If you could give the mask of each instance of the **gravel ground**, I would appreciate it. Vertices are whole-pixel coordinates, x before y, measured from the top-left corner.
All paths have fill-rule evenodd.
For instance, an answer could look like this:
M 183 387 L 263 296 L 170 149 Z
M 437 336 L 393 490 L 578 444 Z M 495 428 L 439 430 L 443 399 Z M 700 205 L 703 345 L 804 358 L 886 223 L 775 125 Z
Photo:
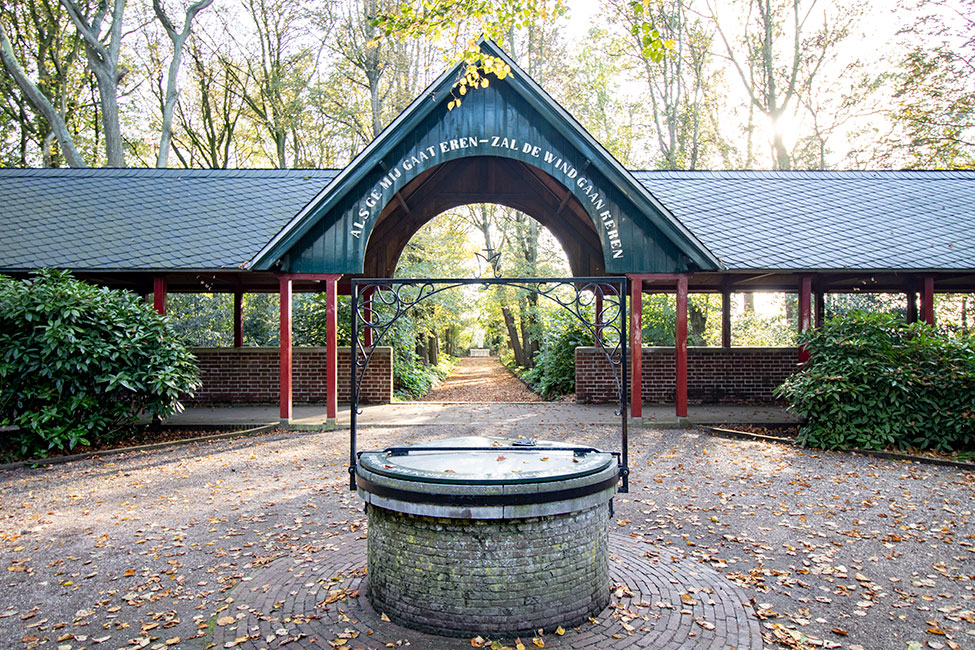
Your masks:
M 4 569 L 0 605 L 0 646 L 7 648 L 207 648 L 215 625 L 238 613 L 226 593 L 261 566 L 285 556 L 297 563 L 330 547 L 330 539 L 340 535 L 365 536 L 361 504 L 347 488 L 347 431 L 323 433 L 273 434 L 0 473 L 0 552 Z M 793 449 L 782 445 L 715 438 L 698 431 L 631 430 L 631 492 L 616 499 L 616 529 L 662 547 L 674 558 L 688 557 L 703 563 L 744 588 L 760 614 L 768 648 L 847 648 L 851 649 L 975 648 L 975 475 L 957 469 Z M 497 427 L 362 429 L 359 449 L 452 435 L 499 432 Z M 601 426 L 563 427 L 529 433 L 616 449 L 617 430 Z M 307 612 L 282 613 L 284 624 Z M 239 644 L 241 648 L 264 647 L 262 640 Z

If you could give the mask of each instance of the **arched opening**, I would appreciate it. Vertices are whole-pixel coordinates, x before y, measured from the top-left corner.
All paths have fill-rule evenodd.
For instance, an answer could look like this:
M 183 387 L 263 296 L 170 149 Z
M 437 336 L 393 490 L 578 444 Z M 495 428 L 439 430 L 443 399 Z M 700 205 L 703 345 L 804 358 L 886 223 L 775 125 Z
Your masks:
M 373 228 L 366 247 L 363 277 L 392 277 L 406 245 L 422 226 L 441 213 L 463 205 L 489 203 L 507 206 L 530 216 L 551 232 L 565 252 L 573 276 L 596 276 L 605 274 L 605 265 L 599 235 L 592 219 L 581 204 L 564 185 L 540 169 L 514 159 L 489 156 L 476 156 L 446 162 L 422 173 L 405 186 L 383 209 Z

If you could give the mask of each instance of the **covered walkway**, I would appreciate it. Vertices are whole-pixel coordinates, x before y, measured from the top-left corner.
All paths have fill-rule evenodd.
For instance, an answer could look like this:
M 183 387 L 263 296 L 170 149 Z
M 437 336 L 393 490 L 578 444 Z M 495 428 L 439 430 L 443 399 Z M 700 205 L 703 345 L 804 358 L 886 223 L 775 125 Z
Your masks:
M 358 426 L 386 427 L 409 425 L 469 425 L 473 423 L 496 424 L 499 428 L 516 424 L 520 426 L 557 426 L 618 425 L 617 405 L 587 405 L 568 402 L 497 403 L 398 402 L 391 404 L 364 406 L 358 420 Z M 252 425 L 277 424 L 279 420 L 278 408 L 273 406 L 190 407 L 182 413 L 169 419 L 167 423 L 182 425 Z M 688 409 L 688 423 L 701 425 L 796 422 L 796 417 L 779 406 L 691 405 Z M 290 428 L 325 428 L 329 423 L 322 406 L 294 406 Z M 656 428 L 674 425 L 673 405 L 644 405 L 642 423 Z M 338 410 L 337 427 L 349 427 L 350 412 L 347 406 Z

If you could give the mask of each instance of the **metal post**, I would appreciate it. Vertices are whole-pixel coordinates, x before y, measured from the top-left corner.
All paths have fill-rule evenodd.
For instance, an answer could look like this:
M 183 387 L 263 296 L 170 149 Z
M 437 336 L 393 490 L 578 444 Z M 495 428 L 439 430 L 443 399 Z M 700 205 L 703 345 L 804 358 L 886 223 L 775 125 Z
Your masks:
M 351 284 L 351 327 L 350 384 L 350 462 L 349 470 L 350 474 L 350 490 L 356 490 L 357 444 L 357 425 L 358 403 L 357 377 L 358 343 L 358 284 L 354 279 Z
M 688 398 L 687 393 L 687 322 L 688 300 L 688 279 L 686 275 L 681 275 L 677 281 L 676 310 L 677 308 L 675 345 L 676 361 L 676 416 L 679 421 L 687 417 Z
M 280 312 L 280 420 L 282 424 L 290 424 L 293 415 L 292 406 L 292 350 L 291 341 L 292 325 L 291 321 L 292 313 L 292 281 L 290 277 L 280 276 L 279 280 Z
M 620 394 L 619 398 L 621 422 L 621 463 L 622 485 L 620 491 L 624 493 L 628 492 L 628 416 L 626 406 L 628 376 L 627 371 L 627 357 L 626 352 L 627 348 L 626 333 L 626 279 L 620 279 L 618 288 L 620 305 L 619 316 L 619 326 L 620 336 L 619 349 L 621 357 L 620 362 Z
M 631 335 L 630 345 L 631 353 L 630 416 L 636 421 L 642 420 L 642 281 L 642 277 L 634 275 L 629 276 L 631 299 L 630 317 Z M 625 347 L 620 352 L 625 355 Z

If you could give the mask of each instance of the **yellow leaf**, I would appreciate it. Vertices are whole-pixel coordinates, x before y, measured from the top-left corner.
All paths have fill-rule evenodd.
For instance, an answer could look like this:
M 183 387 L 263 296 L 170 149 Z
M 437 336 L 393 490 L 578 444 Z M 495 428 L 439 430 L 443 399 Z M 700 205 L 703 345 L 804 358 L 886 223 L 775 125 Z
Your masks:
M 390 620 L 388 616 L 384 613 L 382 613 L 381 616 L 381 620 L 384 622 L 390 622 Z
M 459 87 L 459 91 L 462 96 L 466 95 L 467 89 L 467 88 L 466 84 L 463 84 Z
M 481 86 L 482 88 L 486 88 L 489 86 L 489 82 L 487 78 L 483 78 L 481 82 Z
M 237 620 L 231 616 L 225 616 L 219 618 L 216 623 L 219 626 L 225 626 L 234 624 Z
M 452 111 L 454 107 L 455 103 L 452 99 L 447 105 L 448 111 Z
M 539 637 L 533 637 L 532 641 L 535 646 L 540 647 L 545 647 L 545 645 L 544 640 Z
M 177 636 L 166 640 L 165 643 L 168 646 L 175 645 L 181 642 L 181 637 Z
M 477 636 L 470 640 L 470 645 L 473 647 L 480 648 L 484 646 L 485 640 L 481 636 Z
M 526 648 L 520 639 L 521 638 L 516 638 L 516 643 L 515 650 L 526 650 Z
M 565 629 L 560 626 L 558 626 L 555 631 L 557 635 L 561 636 L 565 634 Z

